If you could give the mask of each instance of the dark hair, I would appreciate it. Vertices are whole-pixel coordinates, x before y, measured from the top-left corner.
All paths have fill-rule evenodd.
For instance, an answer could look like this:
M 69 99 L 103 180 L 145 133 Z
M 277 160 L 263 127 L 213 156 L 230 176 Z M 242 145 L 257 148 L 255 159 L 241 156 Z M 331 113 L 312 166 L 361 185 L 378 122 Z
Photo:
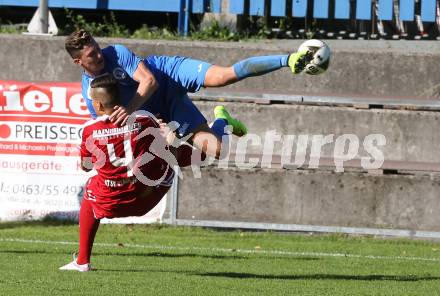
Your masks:
M 93 89 L 96 88 L 103 88 L 108 95 L 109 93 L 109 100 L 106 102 L 102 102 L 105 107 L 112 107 L 119 104 L 119 90 L 118 81 L 111 75 L 107 73 L 95 77 L 89 86 Z
M 87 31 L 83 29 L 76 31 L 72 33 L 66 38 L 65 43 L 65 48 L 72 58 L 77 58 L 78 56 L 79 51 L 83 49 L 86 45 L 90 44 L 93 40 L 93 38 L 91 34 Z

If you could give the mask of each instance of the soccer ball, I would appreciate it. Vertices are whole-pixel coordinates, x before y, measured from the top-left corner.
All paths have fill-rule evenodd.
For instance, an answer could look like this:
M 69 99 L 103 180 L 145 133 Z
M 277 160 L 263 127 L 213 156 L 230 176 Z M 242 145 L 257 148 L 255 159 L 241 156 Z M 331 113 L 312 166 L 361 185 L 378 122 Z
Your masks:
M 302 43 L 299 48 L 298 51 L 302 50 L 306 48 L 313 53 L 313 59 L 306 66 L 304 70 L 307 74 L 312 75 L 316 75 L 324 73 L 328 69 L 330 61 L 331 55 L 331 51 L 329 46 L 324 42 L 320 40 L 315 39 L 311 39 Z

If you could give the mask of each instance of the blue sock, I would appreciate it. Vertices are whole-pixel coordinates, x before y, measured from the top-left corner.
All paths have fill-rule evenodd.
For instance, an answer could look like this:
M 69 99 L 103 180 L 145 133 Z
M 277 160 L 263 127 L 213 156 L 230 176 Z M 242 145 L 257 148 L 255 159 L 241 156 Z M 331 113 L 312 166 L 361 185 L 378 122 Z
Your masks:
M 212 123 L 211 128 L 214 133 L 220 141 L 222 141 L 222 137 L 229 134 L 225 132 L 225 128 L 228 124 L 227 120 L 220 118 L 218 118 Z
M 252 57 L 238 62 L 233 65 L 234 70 L 236 75 L 239 80 L 249 77 L 262 75 L 280 68 L 287 66 L 288 59 L 289 55 L 273 55 L 269 56 L 262 56 Z

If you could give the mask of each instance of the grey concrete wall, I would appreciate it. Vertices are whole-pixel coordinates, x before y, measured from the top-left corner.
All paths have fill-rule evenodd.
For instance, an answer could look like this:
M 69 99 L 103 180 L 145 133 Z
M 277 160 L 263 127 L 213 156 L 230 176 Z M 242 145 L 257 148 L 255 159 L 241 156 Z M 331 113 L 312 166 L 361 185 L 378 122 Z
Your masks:
M 354 134 L 360 139 L 360 147 L 358 157 L 371 155 L 365 151 L 363 144 L 365 137 L 371 134 L 384 134 L 387 144 L 380 148 L 386 161 L 440 162 L 440 134 L 434 131 L 440 120 L 440 112 L 420 111 L 390 110 L 380 109 L 364 110 L 345 107 L 330 107 L 295 105 L 260 105 L 244 103 L 223 103 L 231 113 L 247 124 L 250 133 L 256 133 L 262 140 L 262 145 L 249 145 L 246 153 L 262 153 L 267 131 L 274 130 L 277 134 L 285 136 L 281 141 L 275 144 L 274 153 L 280 155 L 282 151 L 282 146 L 286 141 L 285 135 L 309 135 L 308 154 L 310 154 L 311 144 L 311 136 L 316 135 L 327 135 L 334 134 L 334 140 L 332 144 L 325 145 L 322 150 L 322 157 L 333 157 L 336 138 L 343 134 Z M 209 120 L 213 120 L 213 109 L 219 103 L 207 102 L 196 102 L 196 104 Z M 234 137 L 233 151 L 236 151 L 235 144 L 238 138 Z M 296 143 L 293 147 L 293 154 L 296 150 Z
M 190 169 L 184 169 L 183 181 L 179 182 L 179 196 L 177 218 L 185 219 L 254 222 L 312 225 L 383 228 L 440 231 L 440 205 L 437 200 L 440 187 L 439 176 L 408 176 L 386 175 L 379 176 L 357 173 L 336 174 L 328 171 L 288 171 L 261 169 L 243 170 L 233 169 L 225 170 L 211 167 L 202 170 L 202 179 L 195 179 Z
M 322 75 L 314 77 L 307 75 L 292 76 L 286 68 L 263 77 L 247 79 L 228 88 L 243 91 L 291 93 L 325 93 L 349 95 L 430 97 L 436 95 L 440 90 L 440 72 L 438 68 L 440 53 L 440 43 L 434 42 L 400 41 L 396 42 L 380 41 L 369 41 L 329 40 L 334 55 L 329 71 Z M 17 35 L 0 35 L 0 79 L 6 79 L 40 81 L 79 81 L 79 69 L 73 66 L 63 47 L 64 37 L 37 37 Z M 123 43 L 141 56 L 156 54 L 161 55 L 181 55 L 204 60 L 221 65 L 230 65 L 241 59 L 255 55 L 282 54 L 290 53 L 299 46 L 301 40 L 283 41 L 264 41 L 229 43 L 221 42 L 164 41 L 160 40 L 149 41 L 122 39 L 98 39 L 102 46 L 111 43 Z

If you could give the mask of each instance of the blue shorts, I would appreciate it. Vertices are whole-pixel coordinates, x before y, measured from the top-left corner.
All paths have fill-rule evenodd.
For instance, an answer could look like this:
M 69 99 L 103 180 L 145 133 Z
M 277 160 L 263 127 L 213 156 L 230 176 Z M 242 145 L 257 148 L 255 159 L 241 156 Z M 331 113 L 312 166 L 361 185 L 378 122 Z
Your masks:
M 175 56 L 152 56 L 147 59 L 153 63 L 157 69 L 165 74 L 177 83 L 187 90 L 187 92 L 197 92 L 204 84 L 205 76 L 207 71 L 212 64 L 206 62 L 185 57 Z
M 173 80 L 170 79 L 166 82 L 162 81 L 161 89 L 152 96 L 142 108 L 143 109 L 148 111 L 155 115 L 157 115 L 166 122 L 176 121 L 178 125 L 177 133 L 179 137 L 183 137 L 191 133 L 202 124 L 206 124 L 207 120 L 190 99 L 187 94 L 187 90 Z
M 182 86 L 186 88 L 188 92 L 195 92 L 199 91 L 202 86 L 204 86 L 204 82 L 207 71 L 212 64 L 203 61 L 186 58 L 183 59 L 177 72 L 177 77 L 178 81 Z
M 202 124 L 206 124 L 207 120 L 190 99 L 186 93 L 181 95 L 180 98 L 175 98 L 171 107 L 171 111 L 173 120 L 178 121 L 180 125 L 177 131 L 180 138 L 193 132 L 196 128 Z M 172 77 L 176 82 L 186 89 L 187 92 L 198 92 L 203 85 L 204 87 L 204 82 L 207 71 L 212 64 L 202 61 L 188 58 L 176 57 L 176 58 L 181 60 L 180 66 L 178 68 L 174 77 Z
M 169 99 L 169 108 L 170 114 L 169 121 L 176 121 L 179 125 L 177 132 L 178 137 L 183 137 L 193 132 L 198 127 L 202 124 L 206 124 L 207 120 L 199 110 L 194 104 L 185 92 L 180 94 L 180 96 L 174 96 Z
M 168 122 L 175 121 L 179 124 L 177 132 L 180 137 L 186 136 L 191 133 L 199 126 L 207 122 L 203 115 L 189 98 L 186 92 L 197 92 L 204 84 L 205 75 L 211 64 L 205 62 L 184 57 L 174 56 L 151 56 L 147 58 L 147 64 L 155 75 L 160 87 L 145 108 L 147 110 L 155 114 L 159 113 L 161 118 Z

